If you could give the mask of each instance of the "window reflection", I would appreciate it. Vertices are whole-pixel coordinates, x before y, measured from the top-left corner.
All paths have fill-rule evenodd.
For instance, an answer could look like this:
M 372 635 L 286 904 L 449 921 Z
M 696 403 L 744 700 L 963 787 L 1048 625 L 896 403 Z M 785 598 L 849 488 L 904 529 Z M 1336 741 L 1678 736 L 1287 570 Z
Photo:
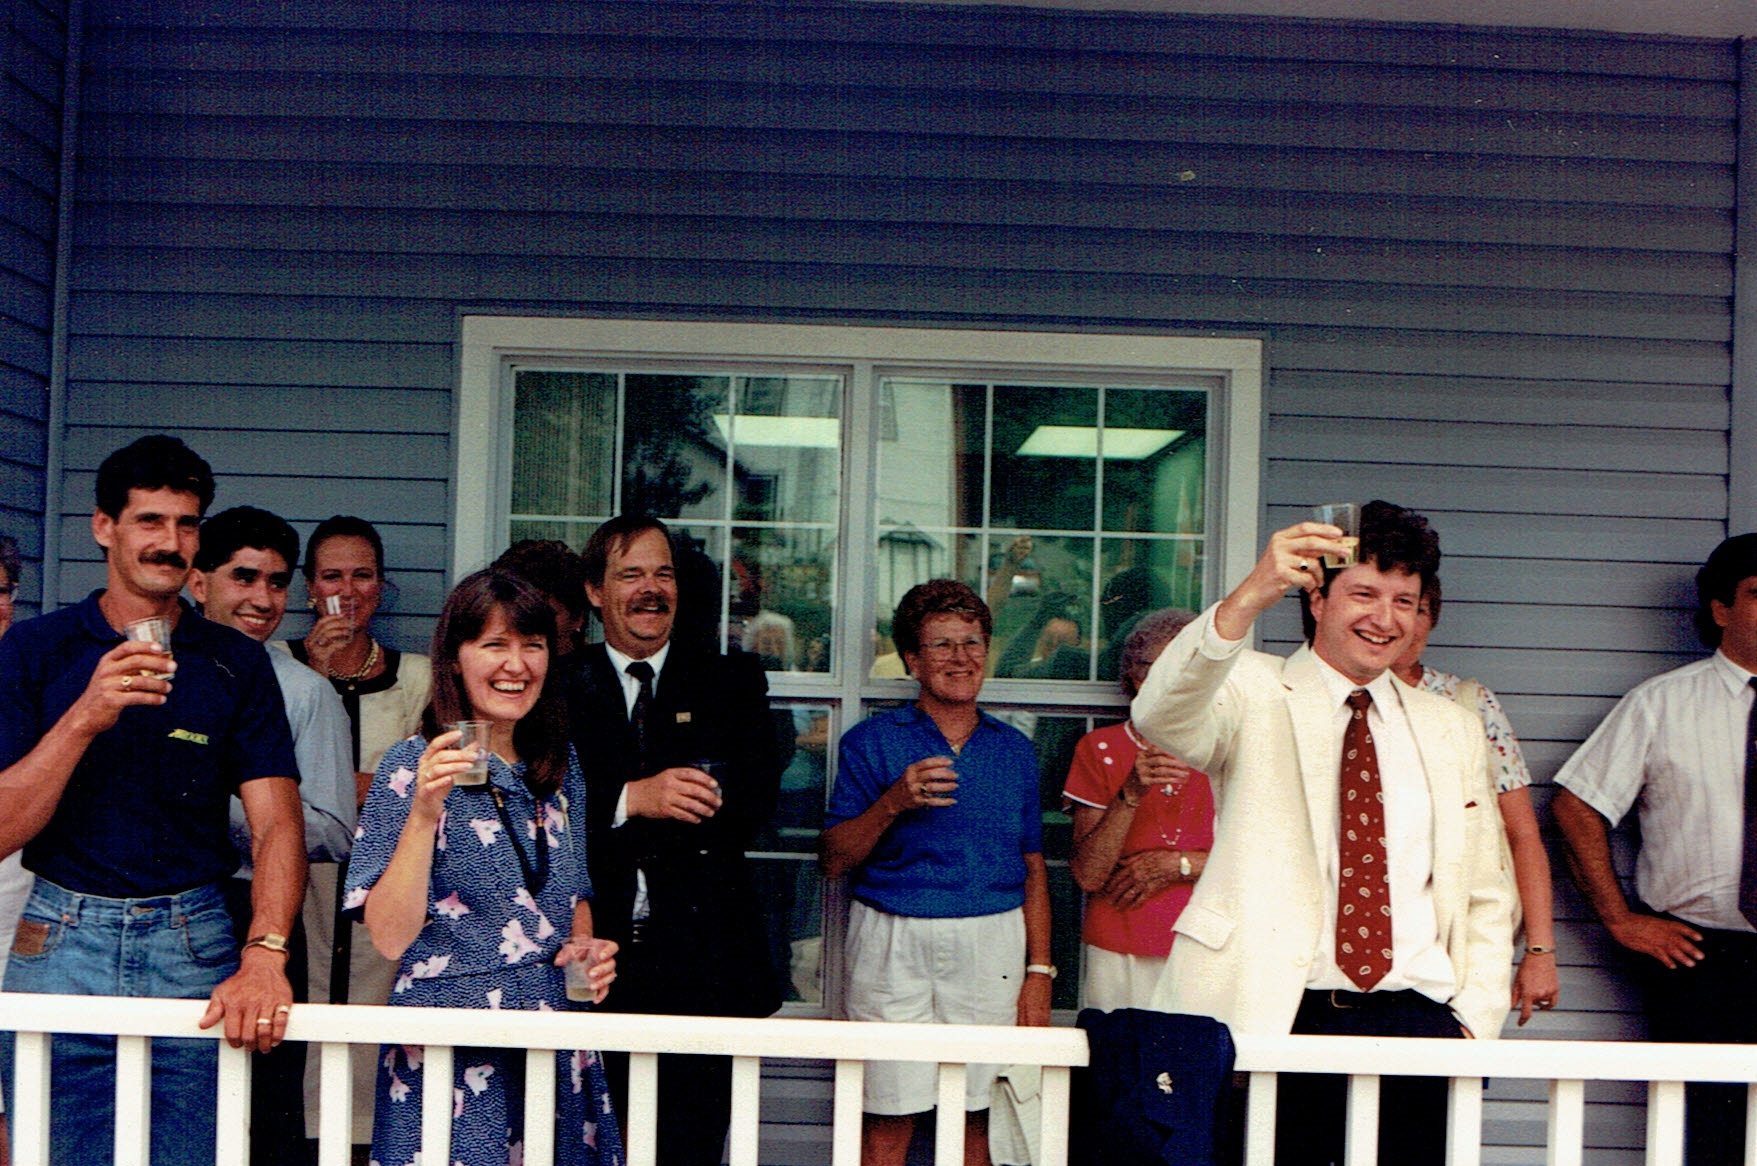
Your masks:
M 888 637 L 890 612 L 907 588 L 932 577 L 958 578 L 983 593 L 996 617 L 990 674 L 1012 680 L 1113 681 L 1120 638 L 1142 612 L 1170 604 L 1201 608 L 1205 573 L 1206 434 L 1209 394 L 1204 390 L 1165 387 L 989 384 L 894 378 L 883 381 L 884 422 L 878 439 L 877 586 L 869 676 L 884 677 L 903 674 Z
M 515 432 L 512 537 L 556 537 L 579 549 L 597 526 L 613 514 L 640 511 L 662 518 L 679 533 L 680 637 L 732 651 L 751 651 L 774 671 L 828 672 L 834 661 L 833 591 L 837 575 L 836 534 L 840 513 L 842 378 L 835 376 L 745 376 L 520 369 L 515 376 Z

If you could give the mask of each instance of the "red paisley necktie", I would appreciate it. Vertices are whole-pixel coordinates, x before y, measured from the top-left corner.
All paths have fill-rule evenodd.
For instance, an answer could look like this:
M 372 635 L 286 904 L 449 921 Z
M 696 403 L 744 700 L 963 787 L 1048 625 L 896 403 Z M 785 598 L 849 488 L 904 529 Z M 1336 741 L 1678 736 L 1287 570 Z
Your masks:
M 1370 991 L 1392 967 L 1391 914 L 1385 834 L 1383 798 L 1375 743 L 1367 722 L 1367 710 L 1373 699 L 1365 689 L 1357 689 L 1346 698 L 1352 713 L 1343 737 L 1340 789 L 1340 877 L 1335 942 L 1337 964 L 1362 992 Z

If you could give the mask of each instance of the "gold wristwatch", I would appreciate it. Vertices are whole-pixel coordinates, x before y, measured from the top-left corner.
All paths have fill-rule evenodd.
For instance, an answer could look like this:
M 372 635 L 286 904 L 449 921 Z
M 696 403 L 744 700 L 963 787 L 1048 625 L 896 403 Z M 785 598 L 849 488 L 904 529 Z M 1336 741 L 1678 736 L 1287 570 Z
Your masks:
M 260 947 L 284 955 L 290 954 L 289 944 L 287 936 L 271 932 L 249 937 L 242 948 Z

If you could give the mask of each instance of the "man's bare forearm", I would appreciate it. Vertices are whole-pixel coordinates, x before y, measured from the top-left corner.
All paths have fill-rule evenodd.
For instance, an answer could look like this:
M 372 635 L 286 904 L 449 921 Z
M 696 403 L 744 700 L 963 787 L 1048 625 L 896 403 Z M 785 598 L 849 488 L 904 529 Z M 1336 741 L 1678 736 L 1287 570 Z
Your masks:
M 1594 808 L 1566 789 L 1560 789 L 1552 803 L 1552 811 L 1565 839 L 1565 854 L 1575 882 L 1601 921 L 1610 927 L 1631 912 L 1615 873 L 1608 840 L 1608 823 Z
M 294 781 L 286 778 L 260 779 L 262 796 L 246 802 L 252 833 L 252 936 L 269 932 L 288 935 L 303 903 L 307 872 L 302 810 Z

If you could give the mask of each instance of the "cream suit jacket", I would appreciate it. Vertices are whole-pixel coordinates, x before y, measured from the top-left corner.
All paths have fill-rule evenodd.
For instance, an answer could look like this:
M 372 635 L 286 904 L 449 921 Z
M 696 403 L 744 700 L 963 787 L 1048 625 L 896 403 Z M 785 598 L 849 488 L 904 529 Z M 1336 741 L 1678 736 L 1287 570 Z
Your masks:
M 1177 937 L 1152 1002 L 1156 1009 L 1214 1016 L 1239 1033 L 1289 1033 L 1327 920 L 1322 920 L 1319 845 L 1336 835 L 1340 738 L 1316 658 L 1307 646 L 1284 658 L 1246 649 L 1218 661 L 1201 650 L 1215 615 L 1212 607 L 1162 652 L 1132 706 L 1133 723 L 1148 739 L 1211 776 L 1217 808 L 1214 846 L 1192 897 L 1176 924 Z M 1421 756 L 1433 805 L 1433 889 L 1440 940 L 1450 958 L 1459 987 L 1449 1004 L 1476 1037 L 1498 1037 L 1508 1010 L 1516 893 L 1504 856 L 1503 827 L 1488 772 L 1481 722 L 1454 703 L 1395 681 Z

